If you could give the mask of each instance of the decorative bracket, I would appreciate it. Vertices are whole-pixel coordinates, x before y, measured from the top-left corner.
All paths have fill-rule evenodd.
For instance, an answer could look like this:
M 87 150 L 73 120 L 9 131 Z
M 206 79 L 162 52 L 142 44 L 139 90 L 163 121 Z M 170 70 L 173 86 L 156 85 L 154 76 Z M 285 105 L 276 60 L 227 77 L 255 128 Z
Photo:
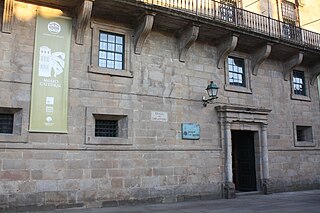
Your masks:
M 284 63 L 284 77 L 285 81 L 288 81 L 290 78 L 290 74 L 293 69 L 301 64 L 304 55 L 303 52 L 299 52 L 299 53 L 293 56 L 286 61 Z
M 135 53 L 140 55 L 141 54 L 143 45 L 145 40 L 151 31 L 154 21 L 154 16 L 157 14 L 152 12 L 147 12 L 144 17 L 143 20 L 136 29 L 135 33 L 134 34 L 134 51 Z
M 85 31 L 87 27 L 91 17 L 92 7 L 93 9 L 93 4 L 94 0 L 83 0 L 83 2 L 78 11 L 77 17 L 76 30 L 76 43 L 80 45 L 83 45 Z
M 14 0 L 4 0 L 4 5 L 2 21 L 2 32 L 5 33 L 11 33 L 11 31 L 13 20 L 14 2 Z
M 269 56 L 271 52 L 271 50 L 272 44 L 269 44 L 269 43 L 264 46 L 258 49 L 252 54 L 252 58 L 251 67 L 253 75 L 257 75 L 259 67 Z
M 320 75 L 320 63 L 318 63 L 316 64 L 310 68 L 311 76 L 311 82 L 310 80 L 311 85 L 314 85 L 318 76 Z
M 186 30 L 182 32 L 180 37 L 179 40 L 179 61 L 184 62 L 185 62 L 186 59 L 186 55 L 189 49 L 196 40 L 198 36 L 199 32 L 199 26 L 193 25 L 189 27 Z
M 232 35 L 224 39 L 221 39 L 221 41 L 219 41 L 219 45 L 217 46 L 218 58 L 218 64 L 217 62 L 218 69 L 222 69 L 224 65 L 224 62 L 226 58 L 236 47 L 238 40 L 239 35 L 235 34 L 232 34 Z

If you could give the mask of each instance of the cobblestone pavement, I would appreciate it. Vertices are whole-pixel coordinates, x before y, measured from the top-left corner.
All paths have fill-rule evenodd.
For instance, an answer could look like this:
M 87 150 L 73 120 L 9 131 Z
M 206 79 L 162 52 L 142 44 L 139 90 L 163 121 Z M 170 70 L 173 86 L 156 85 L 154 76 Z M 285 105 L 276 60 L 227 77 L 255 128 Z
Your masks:
M 200 201 L 193 201 L 165 204 L 155 204 L 131 206 L 110 207 L 104 208 L 80 209 L 76 209 L 48 211 L 42 213 L 161 213 L 217 213 L 215 212 L 223 213 L 227 213 L 231 212 L 238 213 L 264 212 L 269 213 L 311 213 L 320 213 L 320 190 L 312 190 L 310 191 L 291 192 L 266 195 L 260 195 L 262 194 L 239 196 L 235 199 L 226 200 L 226 199 Z

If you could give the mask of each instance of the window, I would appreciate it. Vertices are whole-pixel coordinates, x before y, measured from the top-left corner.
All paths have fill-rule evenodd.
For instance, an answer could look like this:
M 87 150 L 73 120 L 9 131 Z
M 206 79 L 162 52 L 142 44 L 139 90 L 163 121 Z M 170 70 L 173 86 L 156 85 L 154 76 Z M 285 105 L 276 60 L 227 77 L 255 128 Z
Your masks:
M 118 137 L 118 120 L 106 120 L 96 119 L 95 122 L 95 136 L 98 137 Z
M 306 96 L 306 88 L 305 83 L 304 72 L 298 71 L 293 71 L 293 86 L 294 94 L 298 95 L 302 95 Z
M 91 23 L 91 27 L 93 28 L 92 39 L 91 59 L 91 63 L 89 67 L 89 72 L 97 74 L 126 77 L 132 77 L 130 58 L 133 51 L 131 43 L 132 35 L 133 34 L 132 30 L 121 26 L 111 25 L 103 23 L 94 22 Z
M 27 121 L 23 122 L 23 119 L 22 108 L 8 107 L 0 107 L 0 140 L 1 142 L 5 142 L 12 143 L 10 142 L 19 143 L 26 143 L 27 141 Z
M 245 76 L 245 72 L 244 59 L 242 59 L 234 57 L 228 57 L 228 62 L 229 80 L 229 84 L 238 86 L 242 86 L 245 87 L 246 85 Z
M 298 126 L 296 127 L 297 133 L 297 141 L 299 142 L 306 141 L 310 141 L 308 142 L 312 141 L 312 128 L 309 126 Z
M 5 114 L 1 113 L 0 116 L 0 134 L 12 134 L 13 132 L 13 128 L 14 114 Z
M 100 32 L 99 55 L 99 67 L 103 67 L 112 69 L 123 70 L 124 66 L 124 36 L 105 32 Z
M 301 35 L 300 30 L 297 26 L 298 20 L 297 7 L 294 3 L 287 1 L 283 0 L 281 6 L 282 10 L 283 26 L 283 34 L 285 38 L 296 40 L 301 40 Z
M 221 0 L 220 3 L 219 9 L 220 17 L 222 20 L 230 22 L 235 22 L 235 17 L 236 1 L 234 0 Z
M 291 74 L 291 99 L 296 100 L 302 101 L 306 101 L 310 102 L 311 101 L 310 96 L 310 91 L 308 78 L 308 74 L 307 69 L 305 69 L 302 67 L 298 67 L 299 70 L 294 70 Z
M 85 144 L 92 145 L 128 145 L 132 144 L 132 111 L 123 109 L 114 108 L 86 107 L 86 139 Z
M 251 83 L 250 81 L 251 77 L 250 66 L 250 62 L 249 58 L 250 56 L 244 53 L 236 52 L 232 52 L 227 58 L 225 61 L 225 86 L 224 86 L 226 91 L 230 91 L 244 93 L 252 94 Z
M 287 1 L 282 1 L 282 6 L 281 4 L 282 10 L 282 16 L 284 21 L 287 22 L 287 21 L 291 22 L 295 24 L 297 20 L 296 5 L 294 3 Z
M 294 135 L 295 141 L 295 146 L 315 146 L 315 142 L 313 140 L 313 133 L 311 124 L 294 124 L 295 132 L 295 137 Z

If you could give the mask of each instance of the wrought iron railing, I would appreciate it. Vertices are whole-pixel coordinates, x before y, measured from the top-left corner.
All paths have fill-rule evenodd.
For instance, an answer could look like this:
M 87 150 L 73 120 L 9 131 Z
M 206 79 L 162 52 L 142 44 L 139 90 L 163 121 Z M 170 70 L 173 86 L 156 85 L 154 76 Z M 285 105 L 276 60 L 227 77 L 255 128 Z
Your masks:
M 320 34 L 308 30 L 268 17 L 255 13 L 238 8 L 237 8 L 232 5 L 213 0 L 136 0 L 146 4 L 150 4 L 168 8 L 200 17 L 212 20 L 212 21 L 223 22 L 226 24 L 235 26 L 235 27 L 258 33 L 307 47 L 320 50 Z

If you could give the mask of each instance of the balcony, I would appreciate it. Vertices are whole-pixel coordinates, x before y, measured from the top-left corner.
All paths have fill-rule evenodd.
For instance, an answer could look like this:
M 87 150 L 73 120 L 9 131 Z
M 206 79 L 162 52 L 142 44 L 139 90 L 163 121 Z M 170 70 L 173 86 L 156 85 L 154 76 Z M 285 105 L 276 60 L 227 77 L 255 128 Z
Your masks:
M 193 15 L 199 18 L 207 19 L 209 21 L 220 23 L 243 30 L 268 36 L 272 38 L 295 44 L 308 48 L 320 50 L 320 34 L 291 25 L 281 21 L 248 11 L 215 1 L 211 0 L 200 0 L 202 1 L 194 0 L 136 0 L 144 4 L 168 8 L 171 10 L 188 14 Z
M 207 43 L 216 47 L 223 39 L 237 34 L 238 40 L 234 50 L 252 55 L 256 54 L 258 50 L 267 45 L 272 45 L 272 50 L 268 58 L 272 60 L 278 60 L 282 62 L 289 62 L 296 59 L 302 61 L 300 65 L 310 67 L 318 63 L 320 56 L 320 34 L 313 32 L 258 14 L 218 2 L 214 0 L 107 0 L 66 0 L 62 1 L 38 0 L 21 0 L 24 2 L 61 9 L 65 15 L 71 16 L 77 19 L 76 31 L 77 37 L 76 42 L 81 43 L 89 22 L 94 19 L 109 20 L 131 28 L 136 32 L 142 26 L 143 18 L 146 13 L 150 13 L 155 14 L 152 26 L 152 30 L 167 33 L 172 36 L 181 37 L 181 33 L 185 33 L 192 26 L 198 26 L 199 32 L 198 31 L 197 41 Z M 10 10 L 5 10 L 6 16 L 11 17 Z M 9 4 L 12 0 L 4 0 Z

